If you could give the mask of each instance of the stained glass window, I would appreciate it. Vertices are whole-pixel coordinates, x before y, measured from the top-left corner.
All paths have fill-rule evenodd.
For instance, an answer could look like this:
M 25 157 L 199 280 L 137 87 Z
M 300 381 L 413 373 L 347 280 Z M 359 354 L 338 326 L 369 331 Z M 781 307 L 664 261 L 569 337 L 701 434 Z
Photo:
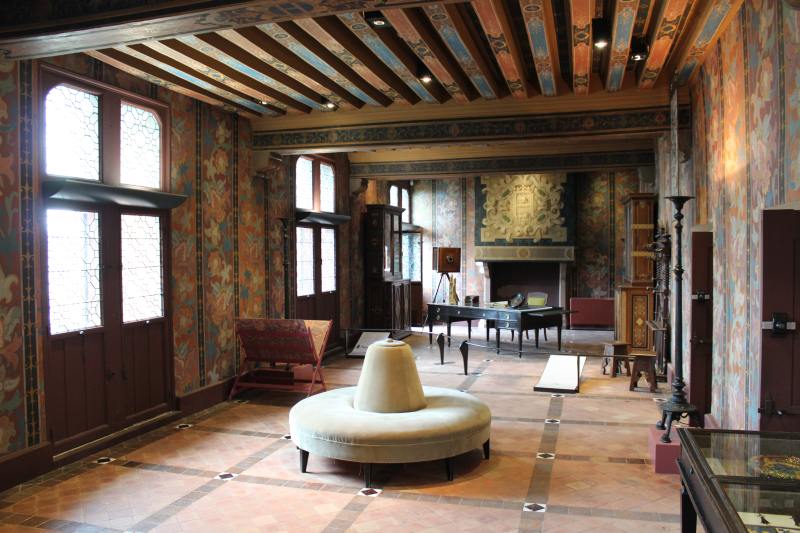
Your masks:
M 312 210 L 314 208 L 313 189 L 313 163 L 311 159 L 302 157 L 297 160 L 296 169 L 296 208 Z
M 404 209 L 402 216 L 402 221 L 407 223 L 411 223 L 411 213 L 410 204 L 409 193 L 408 189 L 401 189 L 402 197 L 401 196 L 402 201 L 401 205 Z
M 98 212 L 55 209 L 47 209 L 48 294 L 49 302 L 50 334 L 56 334 L 102 326 L 101 304 L 100 244 L 99 217 Z
M 123 296 L 123 322 L 127 323 L 160 317 L 164 315 L 163 296 L 162 250 L 160 220 L 157 216 L 122 214 L 121 221 L 122 292 Z
M 336 260 L 335 237 L 335 230 L 332 228 L 321 228 L 321 288 L 322 292 L 334 291 L 337 289 L 336 276 Z
M 328 164 L 320 164 L 320 211 L 335 213 L 335 178 L 333 166 Z
M 120 142 L 120 179 L 121 183 L 159 189 L 161 185 L 161 133 L 159 121 L 153 112 L 139 107 L 123 103 L 121 107 Z
M 314 280 L 315 278 L 314 257 L 314 228 L 299 226 L 296 229 L 296 264 L 297 296 L 306 296 L 315 294 Z
M 397 186 L 391 185 L 389 191 L 389 204 L 392 206 L 399 207 L 398 188 Z
M 49 91 L 45 100 L 45 144 L 46 174 L 53 176 L 61 176 L 99 181 L 100 177 L 99 102 L 99 96 L 64 85 L 58 85 Z

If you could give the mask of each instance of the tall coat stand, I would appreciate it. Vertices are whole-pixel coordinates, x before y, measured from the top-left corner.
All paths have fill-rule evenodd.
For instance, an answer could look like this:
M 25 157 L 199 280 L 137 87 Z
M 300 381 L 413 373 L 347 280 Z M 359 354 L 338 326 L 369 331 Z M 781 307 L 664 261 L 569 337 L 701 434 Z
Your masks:
M 683 208 L 686 202 L 695 197 L 689 196 L 671 196 L 665 197 L 675 205 L 675 216 L 676 244 L 675 248 L 676 258 L 675 267 L 673 271 L 675 276 L 675 335 L 674 358 L 674 379 L 672 383 L 672 397 L 662 405 L 662 418 L 656 425 L 657 429 L 665 431 L 660 440 L 665 443 L 671 443 L 670 434 L 672 424 L 686 417 L 700 425 L 698 409 L 687 402 L 683 372 L 683 340 L 682 291 L 683 277 L 682 252 Z

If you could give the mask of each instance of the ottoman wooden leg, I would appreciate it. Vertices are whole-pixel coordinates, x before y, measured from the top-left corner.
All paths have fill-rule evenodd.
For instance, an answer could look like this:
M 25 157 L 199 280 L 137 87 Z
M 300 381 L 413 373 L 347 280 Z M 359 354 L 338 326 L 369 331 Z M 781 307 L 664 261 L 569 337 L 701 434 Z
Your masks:
M 364 485 L 367 489 L 371 487 L 371 483 L 372 465 L 371 463 L 364 463 L 362 466 L 363 470 L 364 480 Z
M 483 444 L 483 451 L 485 460 L 491 459 L 490 458 L 490 439 L 486 439 L 488 440 Z
M 630 391 L 633 391 L 638 384 L 640 373 L 639 363 L 638 359 L 634 361 L 631 376 L 629 388 Z
M 445 458 L 445 466 L 447 478 L 448 481 L 453 481 L 454 477 L 453 475 L 453 471 L 452 458 Z
M 298 448 L 300 461 L 300 467 L 301 473 L 306 473 L 309 455 L 309 452 Z

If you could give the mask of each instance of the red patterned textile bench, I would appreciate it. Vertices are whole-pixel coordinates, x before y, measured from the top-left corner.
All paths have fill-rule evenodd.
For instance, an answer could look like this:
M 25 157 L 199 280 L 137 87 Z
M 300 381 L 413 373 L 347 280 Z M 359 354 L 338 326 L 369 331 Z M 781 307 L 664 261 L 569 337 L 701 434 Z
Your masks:
M 293 319 L 235 319 L 235 329 L 241 351 L 242 363 L 241 371 L 236 377 L 228 399 L 232 399 L 239 390 L 246 388 L 264 388 L 284 390 L 297 390 L 295 382 L 308 383 L 307 394 L 312 395 L 318 376 L 322 391 L 326 389 L 320 366 L 325 350 L 333 321 Z M 292 365 L 312 365 L 313 371 L 310 380 L 297 379 L 292 371 L 276 371 L 269 367 L 277 363 Z M 283 374 L 282 379 L 272 379 L 278 374 Z
M 570 327 L 585 328 L 610 329 L 614 329 L 614 302 L 613 298 L 592 298 L 572 297 L 570 300 L 570 310 L 574 312 L 569 316 Z

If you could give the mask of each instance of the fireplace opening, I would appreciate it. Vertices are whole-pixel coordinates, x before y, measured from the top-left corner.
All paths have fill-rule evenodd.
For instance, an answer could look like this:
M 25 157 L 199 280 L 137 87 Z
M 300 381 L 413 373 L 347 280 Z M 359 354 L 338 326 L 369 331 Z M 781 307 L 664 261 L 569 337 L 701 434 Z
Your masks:
M 491 301 L 503 301 L 509 299 L 519 292 L 526 296 L 529 292 L 543 292 L 548 294 L 548 305 L 559 305 L 560 295 L 560 264 L 556 262 L 511 261 L 507 262 L 492 262 L 488 264 L 490 284 L 490 295 Z

